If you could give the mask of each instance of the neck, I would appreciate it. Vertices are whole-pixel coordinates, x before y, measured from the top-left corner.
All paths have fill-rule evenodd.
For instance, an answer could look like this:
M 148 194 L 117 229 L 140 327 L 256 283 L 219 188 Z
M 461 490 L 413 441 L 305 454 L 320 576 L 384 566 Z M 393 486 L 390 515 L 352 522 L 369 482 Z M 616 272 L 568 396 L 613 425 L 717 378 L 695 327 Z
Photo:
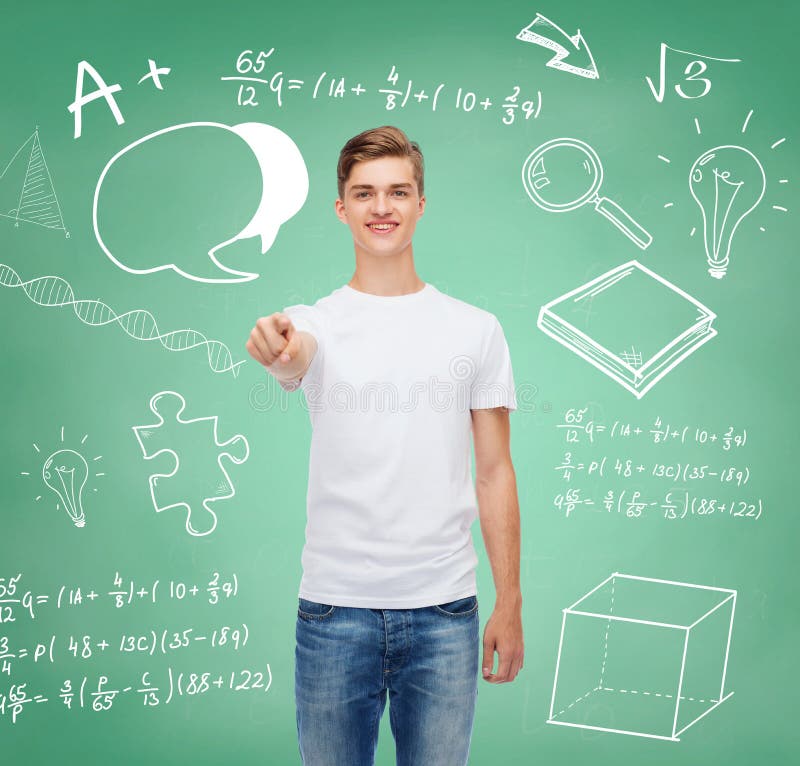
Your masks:
M 386 257 L 378 257 L 356 250 L 356 270 L 348 284 L 354 289 L 376 295 L 391 296 L 402 295 L 417 292 L 425 287 L 425 282 L 420 279 L 415 270 L 411 246 L 404 252 L 396 256 Z

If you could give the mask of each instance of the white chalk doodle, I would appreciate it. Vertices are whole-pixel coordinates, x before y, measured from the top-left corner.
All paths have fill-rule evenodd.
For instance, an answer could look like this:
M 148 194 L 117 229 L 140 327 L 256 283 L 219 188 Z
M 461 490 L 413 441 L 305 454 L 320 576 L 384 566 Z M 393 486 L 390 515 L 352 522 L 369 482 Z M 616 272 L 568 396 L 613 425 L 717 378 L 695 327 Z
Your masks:
M 20 222 L 29 223 L 49 229 L 64 231 L 68 239 L 70 234 L 66 229 L 53 182 L 43 152 L 37 127 L 31 135 L 17 150 L 0 175 L 0 216 L 14 220 L 15 226 L 19 227 Z M 10 193 L 14 195 L 14 207 L 7 207 Z M 23 176 L 21 167 L 24 162 L 25 167 Z
M 741 59 L 714 57 L 674 48 L 662 42 L 660 47 L 659 60 L 659 82 L 657 87 L 649 76 L 644 77 L 653 96 L 659 103 L 663 102 L 665 96 L 667 77 L 667 62 L 666 55 L 668 50 L 676 54 L 686 56 L 692 59 L 685 67 L 682 73 L 685 83 L 677 83 L 673 86 L 677 95 L 684 99 L 695 99 L 704 97 L 709 93 L 712 86 L 711 80 L 701 76 L 707 73 L 708 69 L 707 61 L 713 61 L 725 63 L 740 63 Z M 693 83 L 688 91 L 686 83 Z
M 86 458 L 76 449 L 63 447 L 51 453 L 45 460 L 40 473 L 45 484 L 57 497 L 56 510 L 63 508 L 76 528 L 84 528 L 86 521 L 83 500 L 83 493 L 91 472 Z M 64 444 L 64 426 L 61 427 L 60 441 Z M 20 476 L 29 477 L 33 474 L 28 471 L 22 471 Z M 42 453 L 39 447 L 35 442 L 33 446 L 37 453 Z M 99 455 L 93 458 L 92 462 L 100 461 L 103 457 Z M 82 446 L 89 436 L 85 434 L 80 442 Z M 94 477 L 104 476 L 104 472 L 95 472 Z M 42 496 L 38 494 L 36 501 L 41 500 Z M 91 489 L 96 492 L 96 486 Z
M 716 315 L 706 307 L 670 282 L 634 260 L 616 267 L 585 284 L 549 302 L 540 309 L 537 325 L 541 330 L 615 380 L 640 399 L 673 368 L 718 333 L 711 325 Z
M 571 727 L 678 742 L 681 735 L 734 694 L 725 689 L 737 594 L 735 590 L 661 579 L 614 573 L 562 612 L 562 621 L 548 723 Z
M 150 78 L 154 86 L 159 90 L 164 90 L 163 84 L 161 82 L 161 76 L 171 74 L 171 67 L 157 67 L 155 60 L 148 58 L 148 63 L 149 71 L 138 80 L 137 84 L 141 84 Z
M 718 279 L 723 278 L 727 272 L 732 241 L 741 222 L 758 206 L 764 195 L 766 187 L 766 178 L 762 164 L 754 154 L 744 147 L 733 145 L 716 146 L 705 152 L 696 159 L 689 172 L 689 190 L 702 213 L 705 250 L 709 274 Z
M 769 154 L 759 152 L 758 156 L 752 151 L 738 144 L 731 143 L 706 150 L 691 164 L 689 172 L 689 187 L 691 196 L 700 208 L 703 222 L 704 245 L 709 274 L 719 280 L 728 272 L 733 237 L 743 220 L 758 208 L 766 193 L 768 173 L 761 158 L 766 158 Z M 755 111 L 751 108 L 744 117 L 740 132 L 746 134 Z M 790 212 L 782 200 L 772 200 L 771 209 L 783 214 Z M 769 148 L 774 151 L 784 145 L 786 138 L 782 137 L 772 142 Z M 693 117 L 696 135 L 702 135 L 699 118 Z M 674 159 L 658 153 L 657 158 L 667 164 L 672 164 Z M 776 181 L 780 185 L 788 184 L 790 179 L 781 177 Z M 763 234 L 767 229 L 761 220 L 757 228 Z M 688 236 L 693 237 L 698 227 L 693 225 Z M 672 208 L 675 203 L 671 201 L 663 205 L 664 209 Z M 762 216 L 763 205 L 757 213 Z
M 238 107 L 255 108 L 266 105 L 263 96 L 270 99 L 270 104 L 282 109 L 287 105 L 286 94 L 308 93 L 312 102 L 320 103 L 327 99 L 336 100 L 341 99 L 367 101 L 376 97 L 383 100 L 384 110 L 390 112 L 413 105 L 417 109 L 430 109 L 431 113 L 442 113 L 448 107 L 463 115 L 476 111 L 501 113 L 503 125 L 519 124 L 532 118 L 537 119 L 542 109 L 542 92 L 524 85 L 514 84 L 492 94 L 482 87 L 463 83 L 455 87 L 441 80 L 437 84 L 401 76 L 396 64 L 388 64 L 389 73 L 382 87 L 374 87 L 355 76 L 345 76 L 324 70 L 308 80 L 293 77 L 276 62 L 272 72 L 265 69 L 267 60 L 275 53 L 275 47 L 268 50 L 243 49 L 236 60 L 236 74 L 220 76 L 220 81 L 238 83 L 235 102 Z
M 599 79 L 599 74 L 590 49 L 579 29 L 574 36 L 568 35 L 565 31 L 538 12 L 534 20 L 517 34 L 517 39 L 541 46 L 554 52 L 553 58 L 546 63 L 548 67 L 590 79 Z
M 82 493 L 88 477 L 88 464 L 81 454 L 71 449 L 62 449 L 52 454 L 46 461 L 42 470 L 43 479 L 49 488 L 59 497 L 64 508 L 77 528 L 83 527 L 85 523 L 85 516 L 82 505 Z
M 217 514 L 212 506 L 235 495 L 235 488 L 223 464 L 223 457 L 238 465 L 246 461 L 249 456 L 249 445 L 247 439 L 239 434 L 223 442 L 219 440 L 217 429 L 218 416 L 211 416 L 188 419 L 181 418 L 187 404 L 182 395 L 173 391 L 161 391 L 150 398 L 149 408 L 158 418 L 158 422 L 132 427 L 145 459 L 150 460 L 160 455 L 170 455 L 174 461 L 174 467 L 168 473 L 154 473 L 149 477 L 150 493 L 154 509 L 157 513 L 178 508 L 186 512 L 185 529 L 192 536 L 204 536 L 214 532 L 218 522 Z M 161 480 L 173 478 L 181 468 L 181 458 L 175 450 L 168 446 L 156 448 L 157 444 L 169 439 L 170 431 L 176 424 L 182 427 L 201 423 L 211 426 L 211 437 L 216 448 L 221 450 L 215 460 L 221 472 L 221 476 L 211 496 L 204 496 L 203 487 L 195 487 L 194 492 L 200 496 L 202 507 L 206 513 L 201 515 L 193 497 L 189 501 L 185 498 L 170 503 L 164 501 L 165 484 L 169 483 Z M 165 413 L 174 423 L 166 425 Z
M 232 126 L 211 122 L 193 122 L 175 125 L 153 132 L 137 140 L 120 150 L 107 162 L 97 181 L 93 203 L 93 226 L 97 242 L 108 257 L 121 269 L 134 274 L 147 274 L 170 269 L 188 279 L 209 283 L 245 282 L 257 278 L 259 274 L 228 268 L 217 259 L 216 252 L 238 240 L 258 236 L 261 240 L 261 253 L 266 253 L 274 242 L 281 225 L 294 216 L 303 206 L 307 197 L 309 185 L 307 169 L 300 150 L 288 135 L 273 126 L 255 122 L 244 123 Z M 104 181 L 116 162 L 137 147 L 167 133 L 210 127 L 233 133 L 246 142 L 258 162 L 262 177 L 262 196 L 258 207 L 250 222 L 237 234 L 213 246 L 206 254 L 215 268 L 225 275 L 216 277 L 204 277 L 181 268 L 175 263 L 165 263 L 146 268 L 134 268 L 124 262 L 124 254 L 114 254 L 104 241 L 99 211 Z M 208 179 L 212 185 L 215 179 Z
M 551 212 L 570 212 L 584 205 L 592 205 L 596 211 L 609 220 L 641 249 L 645 249 L 652 243 L 652 236 L 618 205 L 607 198 L 598 196 L 603 179 L 603 166 L 597 154 L 592 147 L 579 139 L 569 138 L 556 138 L 541 145 L 528 155 L 522 167 L 522 183 L 530 199 L 544 210 Z
M 219 341 L 207 339 L 200 331 L 189 329 L 176 330 L 165 333 L 160 331 L 152 314 L 144 309 L 137 309 L 118 315 L 106 304 L 98 300 L 76 299 L 70 284 L 61 277 L 50 275 L 23 281 L 13 268 L 0 262 L 0 286 L 22 289 L 32 302 L 49 307 L 71 306 L 76 316 L 86 325 L 99 326 L 115 322 L 133 339 L 145 341 L 158 340 L 164 348 L 170 351 L 185 351 L 199 347 L 205 347 L 209 367 L 215 372 L 232 372 L 235 378 L 238 374 L 238 368 L 244 361 L 234 363 L 229 348 Z

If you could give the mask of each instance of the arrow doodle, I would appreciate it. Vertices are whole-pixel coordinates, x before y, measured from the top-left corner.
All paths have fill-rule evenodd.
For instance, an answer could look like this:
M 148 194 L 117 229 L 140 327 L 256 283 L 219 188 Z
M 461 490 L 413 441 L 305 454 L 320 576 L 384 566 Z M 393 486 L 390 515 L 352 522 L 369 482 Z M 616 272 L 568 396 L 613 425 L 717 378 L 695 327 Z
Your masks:
M 516 35 L 517 39 L 544 47 L 554 52 L 555 56 L 547 62 L 547 66 L 556 69 L 591 79 L 599 79 L 599 74 L 589 47 L 579 29 L 574 36 L 570 36 L 554 23 L 541 14 L 537 13 L 536 18 L 525 28 Z M 567 63 L 564 59 L 570 56 L 575 62 L 576 54 L 584 53 L 585 66 L 579 66 L 573 63 Z
M 233 363 L 231 353 L 227 346 L 219 341 L 207 339 L 202 333 L 191 329 L 183 329 L 161 334 L 153 314 L 141 308 L 118 315 L 106 304 L 98 300 L 76 300 L 72 289 L 67 281 L 57 276 L 49 275 L 23 282 L 15 270 L 8 265 L 0 264 L 0 285 L 7 287 L 21 287 L 32 302 L 45 306 L 72 306 L 77 317 L 87 325 L 99 326 L 115 322 L 131 337 L 143 341 L 158 340 L 164 348 L 170 351 L 184 351 L 200 346 L 205 346 L 209 365 L 214 372 L 232 372 L 235 378 L 238 374 L 238 368 L 244 361 Z

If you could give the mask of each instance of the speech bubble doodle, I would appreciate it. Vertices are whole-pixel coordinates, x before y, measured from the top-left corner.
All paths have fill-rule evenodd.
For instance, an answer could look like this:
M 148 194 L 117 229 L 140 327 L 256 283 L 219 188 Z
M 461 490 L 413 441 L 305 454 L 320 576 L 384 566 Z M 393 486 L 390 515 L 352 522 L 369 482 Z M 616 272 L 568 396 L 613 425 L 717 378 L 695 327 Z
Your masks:
M 193 122 L 172 126 L 146 135 L 117 152 L 105 166 L 98 179 L 93 200 L 93 226 L 97 242 L 108 257 L 120 268 L 132 274 L 147 274 L 170 269 L 190 280 L 211 283 L 246 282 L 260 275 L 227 267 L 216 257 L 219 250 L 239 240 L 260 236 L 262 255 L 274 244 L 280 227 L 301 209 L 308 195 L 308 174 L 301 152 L 289 136 L 271 125 L 251 122 L 232 126 L 211 122 Z M 253 215 L 249 218 L 234 194 L 226 192 L 232 173 L 237 190 L 261 182 L 261 199 Z M 145 175 L 150 182 L 143 196 L 141 182 Z M 235 136 L 243 142 L 227 143 L 224 136 Z M 253 176 L 252 158 L 256 159 L 260 173 Z M 219 192 L 220 180 L 224 183 L 224 193 Z M 197 258 L 201 251 L 209 260 Z M 178 266 L 175 252 L 183 259 Z M 185 185 L 180 197 L 180 181 Z M 239 233 L 226 236 L 232 230 Z

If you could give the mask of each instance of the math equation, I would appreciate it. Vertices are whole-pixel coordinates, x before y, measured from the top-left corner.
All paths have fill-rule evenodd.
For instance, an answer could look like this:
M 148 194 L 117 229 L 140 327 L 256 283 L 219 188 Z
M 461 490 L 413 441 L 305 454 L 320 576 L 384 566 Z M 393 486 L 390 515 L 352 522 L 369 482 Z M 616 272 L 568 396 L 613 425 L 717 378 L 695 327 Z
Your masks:
M 272 687 L 272 668 L 258 648 L 257 663 L 249 663 L 245 653 L 253 638 L 248 622 L 229 618 L 239 593 L 238 574 L 214 571 L 201 579 L 153 578 L 128 578 L 117 572 L 104 583 L 63 583 L 48 589 L 29 586 L 24 572 L 0 572 L 0 723 L 17 724 L 42 703 L 56 704 L 65 711 L 85 710 L 100 715 L 129 700 L 147 708 L 170 705 L 179 699 L 228 693 L 265 693 Z
M 730 424 L 720 429 L 658 417 L 648 422 L 592 417 L 589 407 L 568 408 L 556 427 L 565 448 L 552 468 L 563 486 L 552 496 L 552 507 L 568 519 L 580 511 L 628 519 L 655 517 L 668 521 L 710 519 L 758 521 L 764 513 L 764 499 L 750 492 L 751 470 L 746 458 L 747 429 Z
M 270 59 L 275 52 L 274 48 L 257 51 L 246 49 L 240 53 L 235 63 L 236 74 L 220 76 L 221 81 L 237 83 L 236 104 L 242 107 L 263 107 L 263 99 L 268 96 L 280 109 L 296 94 L 310 92 L 311 101 L 326 99 L 337 100 L 371 98 L 378 99 L 386 111 L 400 111 L 410 107 L 428 109 L 432 112 L 446 108 L 461 114 L 498 112 L 502 124 L 511 126 L 516 120 L 525 121 L 538 118 L 542 107 L 541 91 L 525 90 L 518 84 L 510 85 L 506 92 L 495 94 L 483 93 L 464 84 L 456 86 L 440 81 L 420 84 L 402 76 L 397 66 L 392 63 L 383 81 L 365 86 L 363 82 L 328 70 L 313 73 L 309 78 L 290 77 L 287 72 L 271 65 Z

